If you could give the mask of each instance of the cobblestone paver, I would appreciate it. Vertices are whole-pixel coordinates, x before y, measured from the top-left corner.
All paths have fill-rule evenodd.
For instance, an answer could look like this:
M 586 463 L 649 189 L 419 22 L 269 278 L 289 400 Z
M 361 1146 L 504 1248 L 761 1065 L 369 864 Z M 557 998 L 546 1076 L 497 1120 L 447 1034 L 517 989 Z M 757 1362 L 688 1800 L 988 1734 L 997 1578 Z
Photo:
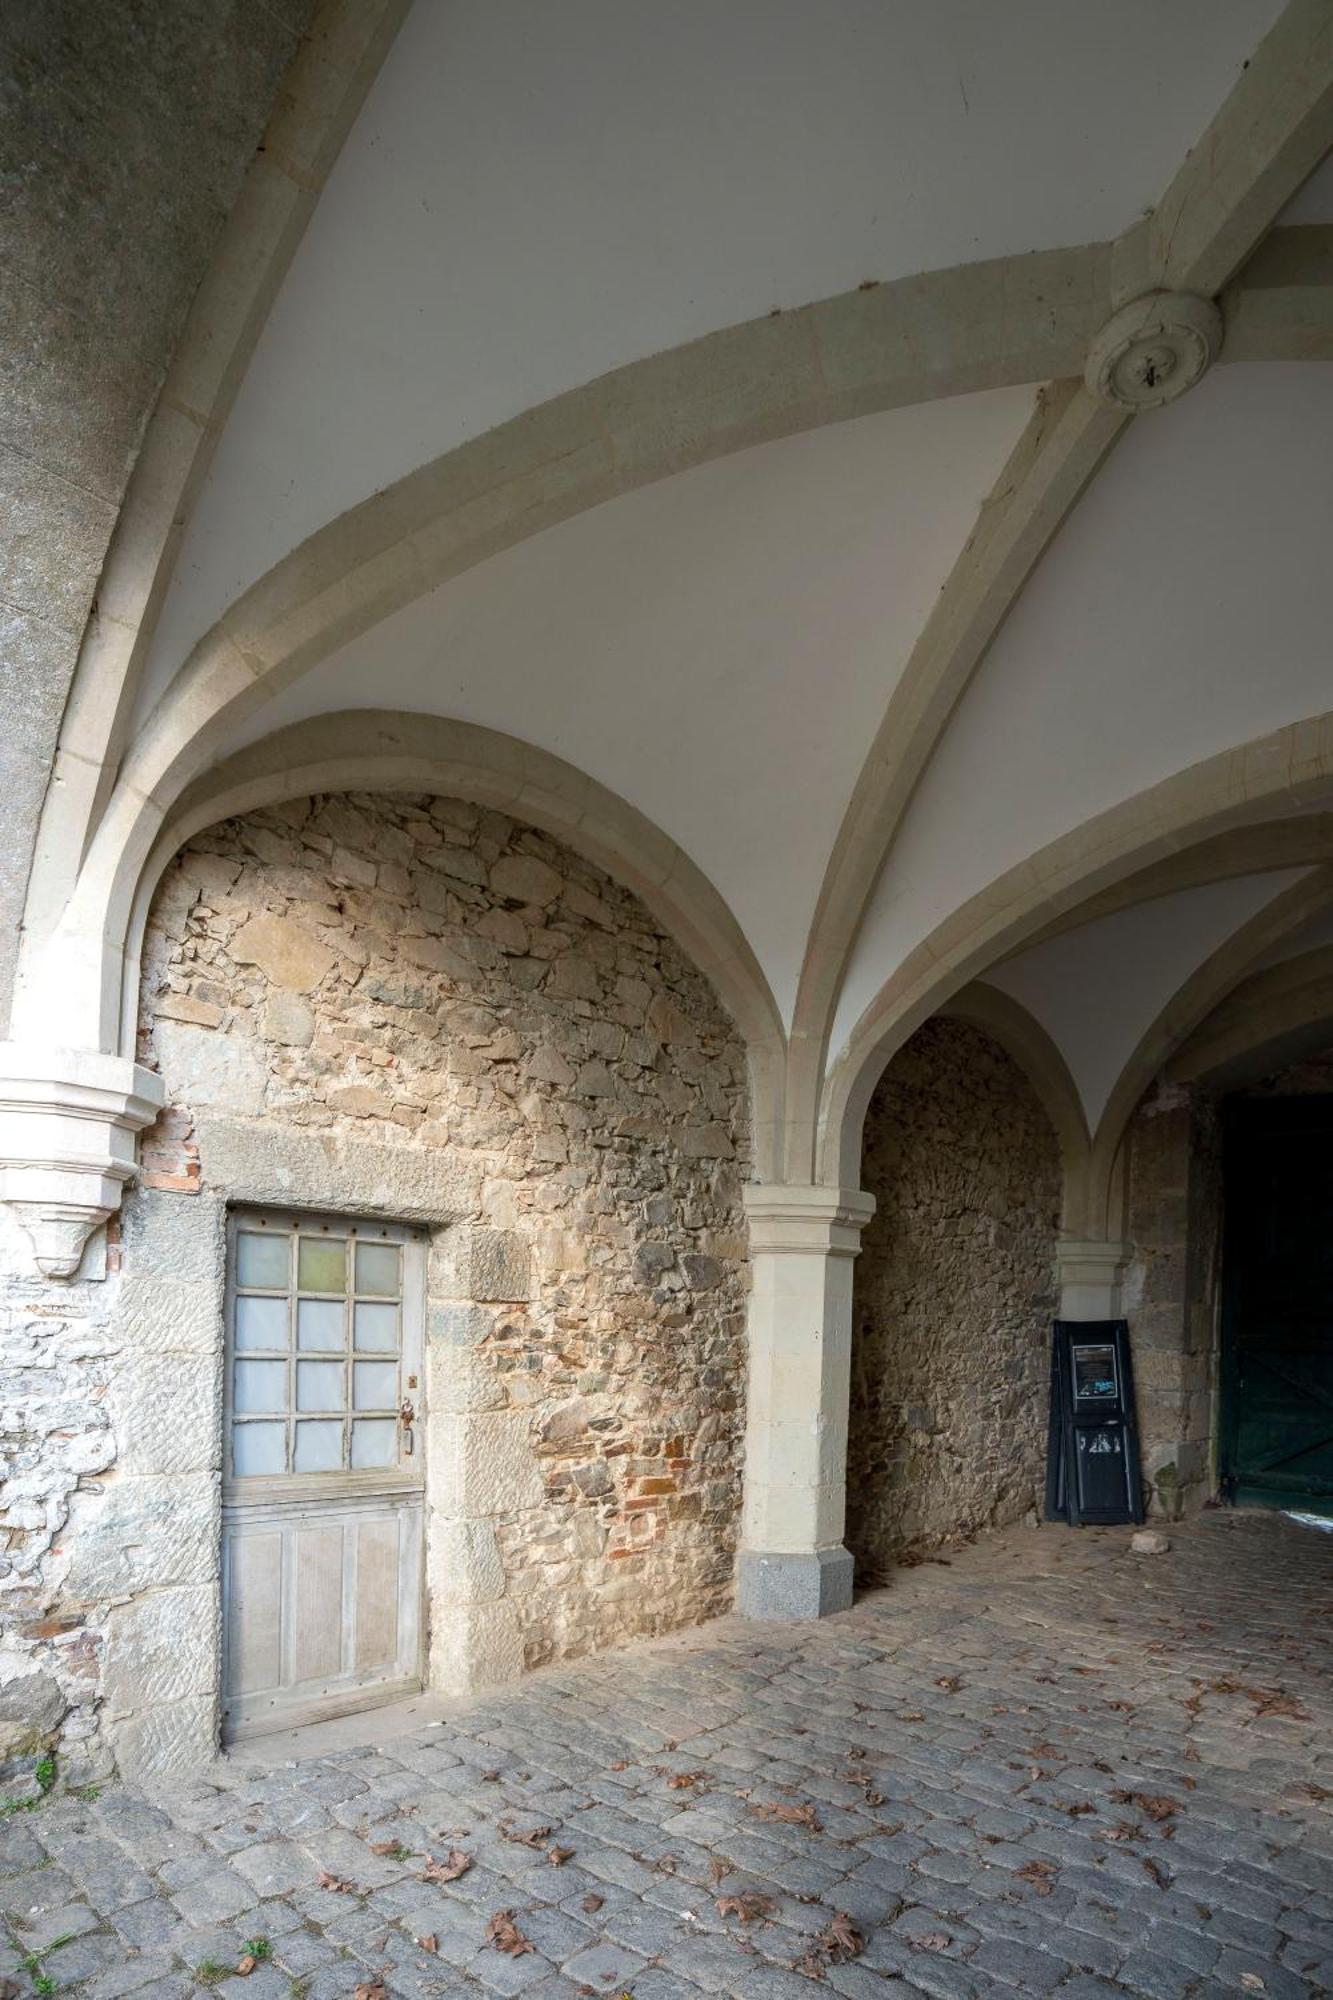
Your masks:
M 0 1824 L 0 1896 L 12 1946 L 0 1965 L 20 1993 L 180 1996 L 211 1990 L 249 2000 L 407 2000 L 452 1993 L 562 2000 L 599 1993 L 653 2000 L 694 1996 L 876 1996 L 1139 1995 L 1165 2000 L 1257 1993 L 1283 2000 L 1333 1991 L 1333 1537 L 1272 1517 L 1217 1514 L 1173 1534 L 1169 1555 L 1132 1557 L 1126 1532 L 1049 1529 L 1010 1534 L 909 1571 L 838 1619 L 795 1629 L 719 1623 L 683 1638 L 549 1671 L 414 1732 L 272 1768 L 233 1763 L 163 1800 L 110 1788 L 93 1800 L 56 1796 Z M 513 1954 L 486 1939 L 500 1912 L 529 1946 Z M 426 1880 L 457 1850 L 470 1864 L 452 1880 Z M 258 1945 L 248 1977 L 233 1970 Z

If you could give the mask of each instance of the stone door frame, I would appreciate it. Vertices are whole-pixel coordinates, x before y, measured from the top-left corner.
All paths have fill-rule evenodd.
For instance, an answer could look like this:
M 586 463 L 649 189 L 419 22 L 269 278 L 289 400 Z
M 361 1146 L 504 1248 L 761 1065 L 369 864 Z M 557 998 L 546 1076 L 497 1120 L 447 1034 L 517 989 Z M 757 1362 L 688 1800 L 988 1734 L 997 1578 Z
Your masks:
M 209 1117 L 197 1123 L 200 1183 L 196 1193 L 138 1187 L 125 1207 L 125 1268 L 113 1316 L 120 1348 L 111 1388 L 118 1453 L 116 1479 L 106 1487 L 103 1533 L 152 1539 L 174 1522 L 166 1561 L 150 1564 L 110 1606 L 101 1723 L 123 1777 L 151 1785 L 205 1766 L 220 1754 L 222 1675 L 222 1455 L 227 1213 L 234 1206 L 298 1209 L 411 1224 L 427 1230 L 424 1464 L 426 1564 L 427 1686 L 454 1696 L 513 1679 L 522 1671 L 522 1648 L 494 1529 L 495 1516 L 541 1502 L 543 1491 L 524 1410 L 509 1411 L 486 1344 L 493 1327 L 528 1300 L 530 1256 L 519 1232 L 488 1227 L 481 1220 L 482 1165 L 466 1152 L 287 1130 L 277 1123 Z

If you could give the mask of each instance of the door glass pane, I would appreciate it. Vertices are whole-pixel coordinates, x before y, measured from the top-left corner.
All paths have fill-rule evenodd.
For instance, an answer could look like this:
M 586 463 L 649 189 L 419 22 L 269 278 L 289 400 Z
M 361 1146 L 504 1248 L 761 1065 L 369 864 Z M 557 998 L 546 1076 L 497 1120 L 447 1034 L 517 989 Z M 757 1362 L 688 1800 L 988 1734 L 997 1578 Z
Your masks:
M 355 1419 L 352 1428 L 351 1464 L 353 1469 L 368 1469 L 391 1468 L 396 1464 L 396 1443 L 397 1423 L 393 1418 Z
M 285 1361 L 238 1360 L 235 1366 L 234 1409 L 240 1413 L 284 1411 L 287 1405 L 286 1389 L 287 1369 Z
M 298 1347 L 304 1351 L 341 1351 L 345 1342 L 345 1308 L 340 1300 L 322 1300 L 300 1299 L 297 1309 Z
M 303 1361 L 297 1363 L 296 1409 L 303 1412 L 308 1411 L 342 1410 L 344 1397 L 344 1370 L 341 1361 Z
M 232 1435 L 233 1472 L 237 1476 L 283 1473 L 286 1469 L 286 1423 L 260 1422 L 234 1424 Z
M 241 1286 L 277 1290 L 286 1289 L 289 1279 L 289 1241 L 284 1235 L 243 1231 L 237 1235 L 237 1281 Z
M 359 1410 L 393 1408 L 397 1401 L 397 1365 L 392 1362 L 358 1362 L 354 1362 L 353 1407 Z
M 398 1309 L 396 1305 L 360 1302 L 354 1306 L 354 1345 L 357 1350 L 375 1352 L 396 1352 L 398 1344 Z
M 263 1349 L 271 1351 L 285 1351 L 288 1338 L 288 1303 L 286 1298 L 238 1296 L 236 1300 L 235 1321 L 235 1344 L 238 1349 Z
M 1112 1345 L 1076 1345 L 1073 1350 L 1076 1400 L 1081 1401 L 1115 1399 L 1117 1392 L 1117 1383 L 1114 1350 Z
M 355 1265 L 356 1293 L 385 1297 L 397 1297 L 399 1290 L 399 1249 L 397 1245 L 359 1241 L 356 1246 Z
M 298 1473 L 340 1470 L 342 1465 L 343 1426 L 341 1420 L 318 1419 L 298 1422 L 295 1427 L 294 1471 Z
M 345 1239 L 301 1235 L 298 1259 L 298 1286 L 300 1290 L 342 1294 L 345 1288 Z

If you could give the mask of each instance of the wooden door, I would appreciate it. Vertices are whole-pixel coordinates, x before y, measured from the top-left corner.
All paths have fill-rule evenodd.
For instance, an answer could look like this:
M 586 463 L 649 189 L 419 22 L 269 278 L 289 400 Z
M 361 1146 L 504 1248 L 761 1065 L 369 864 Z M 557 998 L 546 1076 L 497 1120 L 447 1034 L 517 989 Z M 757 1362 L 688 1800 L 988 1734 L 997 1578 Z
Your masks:
M 1235 1101 L 1227 1107 L 1225 1168 L 1226 1208 L 1221 1439 L 1224 1488 L 1241 1502 L 1330 1510 L 1333 1505 L 1333 1097 L 1296 1097 Z
M 424 1246 L 417 1232 L 373 1222 L 238 1210 L 229 1226 L 223 1507 L 224 1739 L 254 1735 L 379 1704 L 420 1689 L 422 1644 L 422 1471 L 416 1427 L 421 1403 Z

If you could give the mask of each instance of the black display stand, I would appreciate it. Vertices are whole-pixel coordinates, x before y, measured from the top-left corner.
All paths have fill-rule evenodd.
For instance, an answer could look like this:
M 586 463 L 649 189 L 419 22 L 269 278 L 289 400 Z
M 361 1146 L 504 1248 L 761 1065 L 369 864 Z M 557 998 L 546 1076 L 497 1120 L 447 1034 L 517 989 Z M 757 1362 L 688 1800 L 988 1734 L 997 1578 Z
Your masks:
M 1055 1322 L 1053 1330 L 1045 1513 L 1048 1520 L 1063 1520 L 1072 1526 L 1139 1523 L 1144 1515 L 1128 1326 L 1124 1320 L 1097 1322 Z

